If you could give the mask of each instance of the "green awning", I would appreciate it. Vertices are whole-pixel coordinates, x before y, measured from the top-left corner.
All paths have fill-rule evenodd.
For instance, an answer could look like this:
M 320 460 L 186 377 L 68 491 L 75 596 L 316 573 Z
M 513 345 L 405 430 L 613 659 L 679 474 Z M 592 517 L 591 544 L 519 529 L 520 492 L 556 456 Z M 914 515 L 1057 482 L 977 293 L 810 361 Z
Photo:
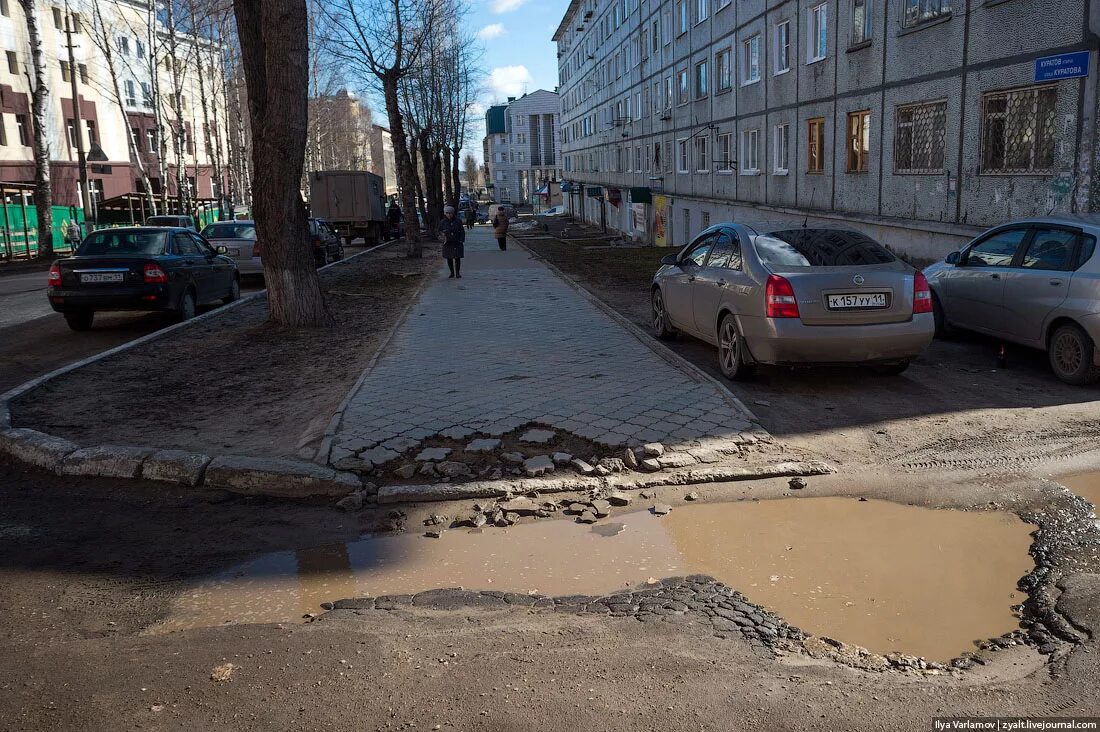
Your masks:
M 648 187 L 630 187 L 630 199 L 632 203 L 643 203 L 648 204 L 652 203 L 651 189 Z

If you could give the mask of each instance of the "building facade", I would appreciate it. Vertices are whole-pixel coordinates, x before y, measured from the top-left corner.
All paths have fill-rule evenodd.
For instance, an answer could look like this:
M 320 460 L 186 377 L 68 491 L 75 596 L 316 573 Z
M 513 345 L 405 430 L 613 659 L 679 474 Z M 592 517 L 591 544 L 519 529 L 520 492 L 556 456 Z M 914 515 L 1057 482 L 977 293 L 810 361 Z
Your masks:
M 386 196 L 395 196 L 398 192 L 398 180 L 396 168 L 396 161 L 391 134 L 388 128 L 377 125 L 372 125 L 370 133 L 370 172 L 383 177 Z
M 1059 7 L 1029 0 L 573 0 L 553 38 L 558 43 L 564 166 L 570 207 L 585 218 L 654 243 L 679 247 L 712 222 L 728 220 L 800 223 L 806 218 L 853 224 L 887 244 L 920 260 L 940 257 L 984 227 L 1024 215 L 1096 210 L 1096 72 L 1084 61 L 1085 79 L 1051 70 L 1050 56 L 1096 51 L 1100 2 L 1071 0 Z
M 511 201 L 515 184 L 514 178 L 510 177 L 509 150 L 506 117 L 507 104 L 490 106 L 486 111 L 486 133 L 483 139 L 483 157 L 487 190 L 491 198 L 498 201 Z M 515 98 L 509 98 L 510 103 Z
M 486 114 L 486 135 L 483 141 L 483 152 L 486 176 L 495 200 L 520 205 L 531 203 L 539 190 L 547 187 L 549 183 L 560 181 L 561 174 L 560 97 L 556 92 L 538 90 L 518 98 L 509 96 L 507 104 L 490 106 Z

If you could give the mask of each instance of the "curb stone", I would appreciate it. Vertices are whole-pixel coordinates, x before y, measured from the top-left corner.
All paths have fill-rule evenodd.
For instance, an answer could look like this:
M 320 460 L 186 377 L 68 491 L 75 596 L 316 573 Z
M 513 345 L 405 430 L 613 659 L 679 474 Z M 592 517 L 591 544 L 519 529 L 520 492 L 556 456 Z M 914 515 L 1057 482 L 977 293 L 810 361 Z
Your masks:
M 0 451 L 22 462 L 51 471 L 56 470 L 64 459 L 78 450 L 80 445 L 65 439 L 26 428 L 13 428 L 0 432 Z
M 155 452 L 155 448 L 105 445 L 79 449 L 62 460 L 57 469 L 59 475 L 77 475 L 93 477 L 118 478 L 137 478 L 141 473 L 143 461 Z
M 242 494 L 259 494 L 280 497 L 331 496 L 344 496 L 362 488 L 361 480 L 355 475 L 320 466 L 314 463 L 289 459 L 263 458 L 230 455 L 214 457 L 206 468 L 204 484 L 208 488 L 219 488 Z
M 206 469 L 211 461 L 210 457 L 202 454 L 178 450 L 158 450 L 146 459 L 142 467 L 142 477 L 146 479 L 180 484 L 192 487 L 198 486 L 202 481 Z

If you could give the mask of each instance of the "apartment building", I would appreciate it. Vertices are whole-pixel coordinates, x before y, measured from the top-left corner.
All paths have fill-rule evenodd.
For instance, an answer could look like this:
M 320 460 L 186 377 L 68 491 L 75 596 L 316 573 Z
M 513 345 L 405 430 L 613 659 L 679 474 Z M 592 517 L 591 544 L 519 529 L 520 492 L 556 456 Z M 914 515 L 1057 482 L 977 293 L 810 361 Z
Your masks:
M 486 111 L 485 120 L 486 135 L 483 139 L 483 158 L 485 169 L 486 187 L 491 197 L 498 201 L 511 201 L 514 179 L 509 177 L 510 170 L 509 161 L 509 150 L 506 117 L 507 104 L 490 106 Z
M 486 114 L 486 136 L 483 142 L 483 151 L 495 200 L 522 205 L 531 202 L 537 191 L 561 179 L 561 140 L 559 132 L 560 110 L 560 96 L 554 91 L 538 90 L 518 98 L 509 96 L 507 105 L 497 105 L 490 107 Z
M 220 198 L 224 188 L 213 172 L 225 163 L 226 148 L 224 87 L 212 45 L 200 46 L 178 32 L 172 42 L 177 46 L 175 69 L 168 61 L 169 34 L 155 21 L 146 0 L 71 0 L 67 3 L 38 3 L 38 21 L 47 70 L 50 111 L 44 128 L 50 148 L 54 202 L 56 206 L 79 207 L 82 201 L 77 163 L 77 134 L 86 152 L 95 152 L 100 158 L 89 174 L 93 205 L 143 189 L 137 163 L 140 158 L 154 191 L 176 196 L 178 166 L 192 197 L 204 199 Z M 0 0 L 0 40 L 5 56 L 0 63 L 0 182 L 29 183 L 34 180 L 30 102 L 31 58 L 23 7 L 17 0 Z M 121 100 L 116 97 L 104 47 L 109 42 Z M 72 76 L 76 75 L 81 125 L 74 125 Z M 72 35 L 74 64 L 70 64 L 65 30 L 67 23 Z M 182 116 L 178 118 L 169 100 L 178 89 Z M 137 155 L 130 150 L 130 135 L 136 140 Z M 154 110 L 159 87 L 161 104 Z
M 398 183 L 395 154 L 393 146 L 392 136 L 388 128 L 373 124 L 370 131 L 370 171 L 383 178 L 386 197 L 396 196 L 398 192 Z
M 1059 211 L 1096 211 L 1100 202 L 1092 171 L 1097 156 L 1095 56 L 1100 5 L 1096 0 L 1070 0 L 1058 8 L 1031 0 L 573 0 L 556 32 L 560 78 L 564 169 L 571 208 L 586 219 L 654 243 L 679 247 L 713 222 L 728 220 L 801 223 L 808 215 L 818 222 L 847 222 L 917 259 L 940 257 L 984 227 L 1010 218 Z

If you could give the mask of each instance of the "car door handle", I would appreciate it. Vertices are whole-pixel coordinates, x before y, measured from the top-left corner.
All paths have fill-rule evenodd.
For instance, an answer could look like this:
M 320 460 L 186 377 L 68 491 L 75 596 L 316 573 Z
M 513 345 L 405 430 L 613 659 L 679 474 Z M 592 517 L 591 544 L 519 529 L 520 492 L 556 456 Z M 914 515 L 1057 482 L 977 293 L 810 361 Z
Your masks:
M 719 280 L 717 283 L 717 287 L 721 288 L 725 288 L 728 284 L 725 280 Z
M 996 280 L 1000 279 L 1000 275 L 997 273 L 991 273 L 989 278 Z
M 1052 286 L 1061 286 L 1063 283 L 1063 281 L 1059 279 L 1051 279 L 1048 283 Z

